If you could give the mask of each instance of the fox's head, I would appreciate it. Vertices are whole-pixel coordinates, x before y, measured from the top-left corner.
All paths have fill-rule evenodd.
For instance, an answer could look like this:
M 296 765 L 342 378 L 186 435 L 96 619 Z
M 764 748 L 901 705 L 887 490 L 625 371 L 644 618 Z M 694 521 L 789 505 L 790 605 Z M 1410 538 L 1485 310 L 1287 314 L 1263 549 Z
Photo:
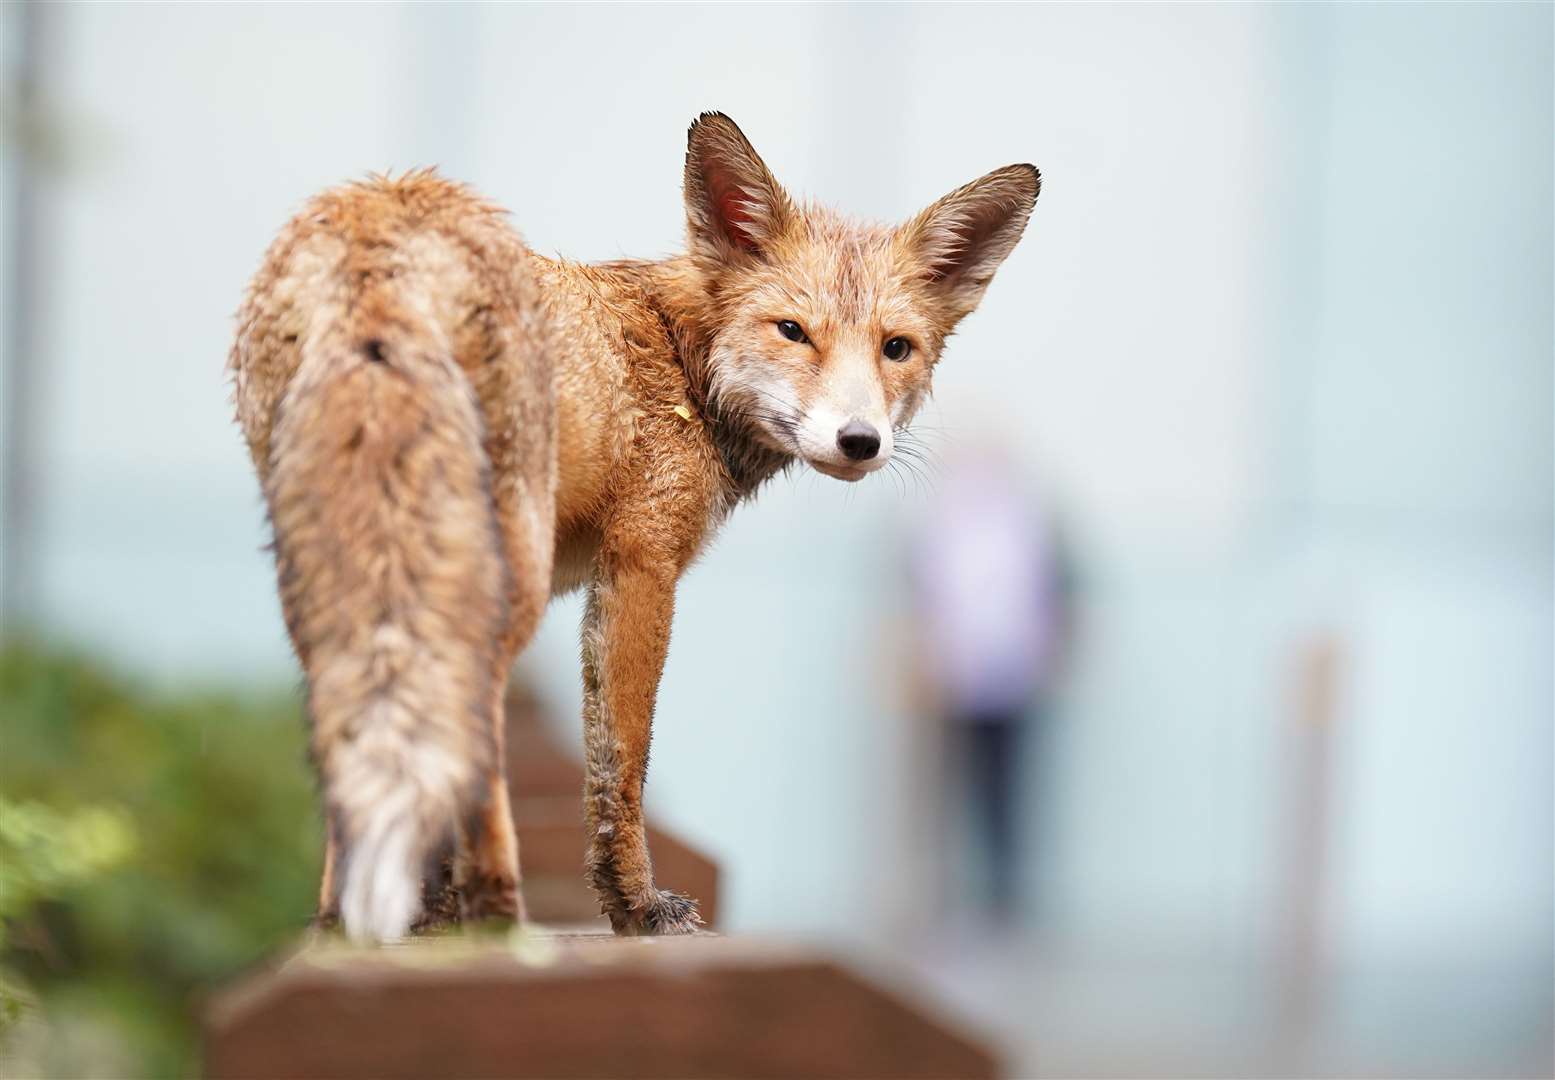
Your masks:
M 1025 163 L 1001 168 L 945 196 L 902 225 L 891 227 L 851 222 L 824 208 L 797 204 L 780 186 L 734 122 L 720 113 L 706 113 L 690 129 L 685 181 L 690 254 L 704 282 L 715 315 L 707 362 L 711 396 L 721 413 L 744 416 L 758 439 L 779 452 L 797 456 L 829 476 L 854 481 L 887 464 L 903 430 L 929 392 L 932 372 L 951 330 L 977 306 L 995 271 L 1017 243 L 1039 195 L 1038 169 Z

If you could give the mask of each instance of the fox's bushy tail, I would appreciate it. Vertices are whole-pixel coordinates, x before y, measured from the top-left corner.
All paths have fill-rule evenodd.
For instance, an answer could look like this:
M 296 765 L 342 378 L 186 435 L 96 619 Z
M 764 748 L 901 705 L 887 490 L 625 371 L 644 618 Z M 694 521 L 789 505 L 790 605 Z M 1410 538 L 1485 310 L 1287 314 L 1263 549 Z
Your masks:
M 404 936 L 421 910 L 421 876 L 482 798 L 495 753 L 490 713 L 505 588 L 479 413 L 471 388 L 435 325 L 361 302 L 350 312 L 320 313 L 276 417 L 266 494 L 274 530 L 282 604 L 308 678 L 313 741 L 329 823 L 338 851 L 339 912 L 347 933 L 358 940 Z

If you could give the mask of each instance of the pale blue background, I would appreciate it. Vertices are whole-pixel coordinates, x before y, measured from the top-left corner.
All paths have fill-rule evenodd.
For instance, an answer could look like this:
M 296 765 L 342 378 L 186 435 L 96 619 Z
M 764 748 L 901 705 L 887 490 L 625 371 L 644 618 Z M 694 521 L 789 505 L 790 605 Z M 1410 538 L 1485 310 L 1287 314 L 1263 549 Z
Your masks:
M 257 490 L 231 416 L 222 370 L 240 290 L 277 225 L 314 189 L 369 171 L 436 163 L 508 205 L 534 247 L 585 259 L 657 254 L 678 246 L 684 127 L 703 108 L 730 112 L 790 188 L 871 217 L 898 218 L 985 170 L 1020 159 L 1041 165 L 1045 189 L 1027 235 L 950 349 L 926 420 L 943 440 L 992 423 L 1014 440 L 1068 508 L 1083 564 L 1082 653 L 1054 738 L 1053 787 L 1036 800 L 1051 839 L 1036 876 L 1045 937 L 1073 955 L 1259 964 L 1275 947 L 1294 654 L 1314 633 L 1337 633 L 1345 651 L 1321 940 L 1337 971 L 1357 973 L 1324 1052 L 1343 1064 L 1378 1037 L 1421 1068 L 1498 1068 L 1545 1053 L 1552 940 L 1552 8 L 1546 4 L 1385 6 L 289 7 L 60 6 L 50 11 L 43 102 L 61 142 L 39 206 L 38 339 L 36 572 L 9 599 L 57 635 L 91 644 L 161 681 L 293 679 L 267 558 Z M 902 630 L 896 543 L 918 497 L 880 481 L 855 489 L 804 474 L 742 511 L 683 587 L 655 742 L 651 808 L 725 864 L 727 925 L 892 947 L 922 925 L 926 877 L 913 719 L 892 675 Z M 564 713 L 576 708 L 576 605 L 557 605 L 524 666 Z M 1162 1038 L 1185 1054 L 1232 1022 L 1222 1014 L 1187 1019 Z M 1367 986 L 1416 982 L 1473 999 L 1420 1006 Z M 1143 1046 L 1161 1010 L 1134 1019 Z

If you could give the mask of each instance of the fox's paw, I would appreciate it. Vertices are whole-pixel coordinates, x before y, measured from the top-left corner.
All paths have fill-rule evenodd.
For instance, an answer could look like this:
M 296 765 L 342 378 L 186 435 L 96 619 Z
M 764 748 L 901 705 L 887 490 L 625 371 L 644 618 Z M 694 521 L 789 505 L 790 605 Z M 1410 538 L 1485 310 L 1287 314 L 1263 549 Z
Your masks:
M 638 936 L 683 935 L 697 932 L 703 924 L 696 902 L 685 895 L 654 888 L 642 900 L 623 910 L 609 912 L 614 930 L 619 936 Z
M 512 877 L 505 875 L 476 875 L 466 882 L 463 892 L 463 915 L 470 922 L 483 923 L 492 928 L 499 928 L 520 924 L 525 921 L 525 911 L 520 888 Z

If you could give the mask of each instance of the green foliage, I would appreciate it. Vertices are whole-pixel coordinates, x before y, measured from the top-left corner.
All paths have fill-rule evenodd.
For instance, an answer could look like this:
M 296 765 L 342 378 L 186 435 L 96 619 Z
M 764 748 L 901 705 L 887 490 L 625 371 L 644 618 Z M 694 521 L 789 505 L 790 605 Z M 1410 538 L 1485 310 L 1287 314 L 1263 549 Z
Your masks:
M 21 643 L 0 648 L 0 1003 L 0 1071 L 11 1076 L 18 1052 L 30 1067 L 60 1074 L 94 1071 L 125 1075 L 167 1076 L 194 1072 L 195 1014 L 201 996 L 297 933 L 311 916 L 321 834 L 298 699 L 292 694 L 149 693 L 82 658 Z M 31 1041 L 48 1048 L 26 1059 Z M 22 1004 L 32 1016 L 14 1023 Z M 28 1029 L 53 1036 L 29 1040 Z
M 87 881 L 122 861 L 132 852 L 136 840 L 133 825 L 121 811 L 93 805 L 62 813 L 40 804 L 13 802 L 0 793 L 0 949 L 5 945 L 5 925 L 24 916 L 33 906 L 68 887 Z

